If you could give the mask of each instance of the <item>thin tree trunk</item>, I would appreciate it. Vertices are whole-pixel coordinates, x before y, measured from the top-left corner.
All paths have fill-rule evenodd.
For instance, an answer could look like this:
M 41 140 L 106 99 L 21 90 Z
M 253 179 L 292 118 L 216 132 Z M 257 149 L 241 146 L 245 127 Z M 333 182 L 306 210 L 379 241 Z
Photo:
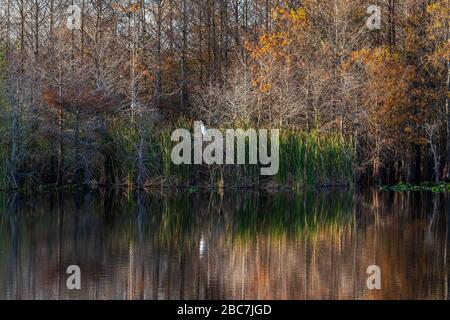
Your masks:
M 35 10 L 34 25 L 35 31 L 34 29 L 35 47 L 35 60 L 37 61 L 39 54 L 39 15 L 40 9 L 39 5 L 38 0 L 35 0 Z
M 182 0 L 182 46 L 181 69 L 181 91 L 180 102 L 182 110 L 185 110 L 188 106 L 187 80 L 187 37 L 188 29 L 187 31 L 188 26 L 187 15 L 187 0 Z
M 17 174 L 20 150 L 20 121 L 22 97 L 21 98 L 22 92 L 25 57 L 25 13 L 24 0 L 20 0 L 19 5 L 20 27 L 20 59 L 18 68 L 18 72 L 15 88 L 15 97 L 13 103 L 12 130 L 12 139 L 11 144 L 12 144 L 10 168 L 10 177 L 12 186 L 17 188 L 18 184 Z
M 450 89 L 450 61 L 447 61 L 446 66 L 447 64 L 447 69 L 446 90 L 446 96 L 445 109 L 446 115 L 447 135 L 447 157 L 446 161 L 447 171 L 447 179 L 449 179 L 450 181 L 450 112 L 449 107 L 450 109 L 449 102 L 449 97 L 448 93 Z
M 12 134 L 11 149 L 10 172 L 10 176 L 11 184 L 14 188 L 18 186 L 17 175 L 17 170 L 19 147 L 19 116 L 20 110 L 19 112 L 20 106 L 20 90 L 19 79 L 16 79 L 14 99 L 12 105 L 13 105 L 12 120 Z
M 162 22 L 162 5 L 161 0 L 158 0 L 157 14 L 156 19 L 157 26 L 156 27 L 156 40 L 155 51 L 156 61 L 155 76 L 154 99 L 154 107 L 159 110 L 160 107 L 162 87 L 162 74 L 161 68 L 162 70 L 161 51 L 161 44 Z
M 240 36 L 239 27 L 240 29 L 239 22 L 239 2 L 240 1 L 236 0 L 234 2 L 234 16 L 235 30 L 234 32 L 235 44 L 237 48 L 240 48 Z
M 64 172 L 65 160 L 64 162 L 65 157 L 64 152 L 64 110 L 62 105 L 61 104 L 59 111 L 59 139 L 58 162 L 58 168 L 57 185 L 59 186 L 63 186 L 65 182 Z M 62 71 L 60 68 L 59 91 L 59 100 L 62 101 Z

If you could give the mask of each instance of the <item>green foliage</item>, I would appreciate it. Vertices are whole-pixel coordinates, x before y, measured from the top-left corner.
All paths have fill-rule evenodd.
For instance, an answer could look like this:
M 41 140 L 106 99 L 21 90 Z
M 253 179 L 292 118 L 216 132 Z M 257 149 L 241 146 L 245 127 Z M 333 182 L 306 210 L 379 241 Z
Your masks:
M 111 122 L 105 139 L 109 142 L 110 147 L 108 150 L 109 157 L 111 160 L 111 166 L 115 176 L 125 178 L 128 184 L 132 184 L 135 170 L 136 160 L 136 147 L 138 143 L 138 132 L 127 120 L 118 118 L 120 119 L 115 119 Z
M 185 128 L 192 132 L 193 128 L 192 121 L 182 120 L 165 127 L 144 128 L 141 132 L 125 118 L 114 118 L 107 121 L 106 129 L 92 138 L 96 141 L 96 149 L 89 155 L 88 159 L 93 181 L 104 184 L 125 186 L 132 189 L 136 183 L 138 160 L 137 156 L 140 137 L 144 137 L 144 162 L 147 179 L 146 187 L 183 187 L 200 186 L 212 188 L 230 188 L 247 187 L 258 188 L 268 185 L 272 187 L 298 189 L 321 186 L 351 185 L 353 180 L 351 143 L 345 141 L 341 135 L 312 132 L 308 133 L 294 130 L 282 130 L 280 136 L 280 156 L 279 173 L 273 177 L 260 176 L 261 165 L 250 164 L 236 165 L 174 165 L 171 159 L 171 152 L 176 143 L 171 141 L 171 132 L 177 128 Z M 39 168 L 47 168 L 52 160 L 52 141 L 47 138 L 33 137 L 27 148 L 27 167 L 30 171 Z M 76 149 L 75 144 L 66 144 L 66 165 L 69 169 L 75 167 Z M 249 141 L 247 137 L 246 144 L 246 159 L 249 160 Z M 68 181 L 73 181 L 73 170 L 67 172 Z M 250 124 L 239 127 L 246 129 Z M 2 170 L 0 170 L 0 179 L 2 179 Z M 6 170 L 6 163 L 1 168 Z M 5 153 L 3 162 L 7 159 Z
M 435 183 L 426 181 L 418 185 L 407 183 L 401 183 L 391 186 L 384 186 L 380 187 L 380 190 L 385 191 L 403 192 L 414 191 L 427 191 L 431 192 L 436 193 L 450 192 L 450 183 L 443 182 Z
M 301 131 L 285 130 L 280 137 L 280 171 L 278 176 L 281 181 L 286 182 L 291 178 L 296 186 L 337 185 L 335 184 L 350 185 L 353 179 L 353 173 L 352 166 L 353 164 L 351 143 L 346 142 L 340 134 L 320 134 L 316 132 L 306 133 Z

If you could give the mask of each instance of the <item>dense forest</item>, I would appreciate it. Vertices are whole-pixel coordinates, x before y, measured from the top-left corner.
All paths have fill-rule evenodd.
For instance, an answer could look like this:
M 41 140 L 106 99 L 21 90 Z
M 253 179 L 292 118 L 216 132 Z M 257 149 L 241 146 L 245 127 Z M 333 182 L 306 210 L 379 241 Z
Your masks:
M 211 186 L 252 185 L 256 184 L 302 186 L 306 185 L 391 184 L 399 182 L 442 181 L 450 179 L 450 116 L 449 112 L 450 50 L 449 30 L 450 0 L 123 0 L 0 0 L 0 188 L 20 188 L 39 185 L 83 185 L 90 187 L 105 185 L 122 185 L 149 188 L 153 186 L 206 184 Z M 214 128 L 281 128 L 280 171 L 277 177 L 263 181 L 253 166 L 191 166 L 174 166 L 170 160 L 170 132 L 176 128 L 190 128 L 196 119 Z M 370 28 L 371 4 L 381 7 L 380 28 Z M 77 12 L 72 5 L 78 5 L 80 22 L 78 29 L 73 27 Z

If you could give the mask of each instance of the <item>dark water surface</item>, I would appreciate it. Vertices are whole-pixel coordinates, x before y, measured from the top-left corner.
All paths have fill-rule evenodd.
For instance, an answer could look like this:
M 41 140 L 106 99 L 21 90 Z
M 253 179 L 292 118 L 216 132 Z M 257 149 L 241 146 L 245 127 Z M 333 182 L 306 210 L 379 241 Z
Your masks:
M 362 192 L 334 191 L 295 194 L 291 193 L 266 194 L 241 192 L 220 194 L 137 194 L 133 195 L 105 193 L 79 195 L 46 194 L 27 196 L 0 193 L 0 299 L 381 299 L 449 299 L 449 282 L 450 200 L 448 194 L 435 195 L 428 193 L 383 193 L 371 190 Z M 366 285 L 368 265 L 377 265 L 381 267 L 382 290 L 369 290 Z M 66 286 L 68 265 L 78 265 L 81 269 L 81 290 L 71 292 Z

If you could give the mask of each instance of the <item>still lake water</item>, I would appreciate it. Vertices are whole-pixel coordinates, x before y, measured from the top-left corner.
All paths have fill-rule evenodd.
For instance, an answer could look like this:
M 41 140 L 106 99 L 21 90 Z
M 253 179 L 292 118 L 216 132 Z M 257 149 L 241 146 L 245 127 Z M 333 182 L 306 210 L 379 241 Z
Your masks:
M 0 299 L 408 299 L 449 299 L 450 198 L 448 194 L 414 193 L 397 193 L 371 191 L 328 191 L 305 193 L 278 193 L 274 194 L 241 192 L 220 194 L 192 193 L 138 194 L 131 196 L 118 193 L 72 194 L 43 194 L 32 196 L 0 194 Z M 368 265 L 377 265 L 381 267 L 382 290 L 369 290 L 366 285 Z M 68 265 L 78 265 L 81 269 L 81 290 L 69 291 L 66 286 Z

